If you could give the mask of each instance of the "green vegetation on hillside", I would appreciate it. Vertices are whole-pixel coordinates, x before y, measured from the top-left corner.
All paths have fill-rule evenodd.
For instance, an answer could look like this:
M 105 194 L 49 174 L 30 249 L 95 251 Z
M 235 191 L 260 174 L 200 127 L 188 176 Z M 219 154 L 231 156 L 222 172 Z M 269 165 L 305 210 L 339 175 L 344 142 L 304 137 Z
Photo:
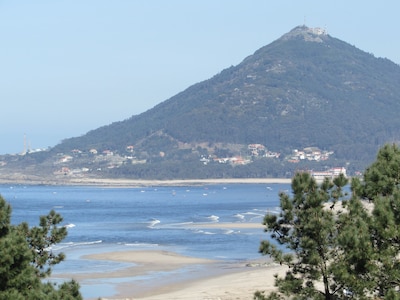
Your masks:
M 186 178 L 188 171 L 184 169 L 188 163 L 193 164 L 199 159 L 198 147 L 205 144 L 213 145 L 200 155 L 214 155 L 231 149 L 220 145 L 246 145 L 254 143 L 265 145 L 269 150 L 289 155 L 293 149 L 301 149 L 307 147 L 318 147 L 335 153 L 334 161 L 323 167 L 333 167 L 350 163 L 349 167 L 354 172 L 364 168 L 373 161 L 375 153 L 383 144 L 400 142 L 400 119 L 398 115 L 400 108 L 400 67 L 387 59 L 377 58 L 323 32 L 318 32 L 301 25 L 246 58 L 239 65 L 230 67 L 211 78 L 190 87 L 142 114 L 95 129 L 80 137 L 68 138 L 43 155 L 34 158 L 39 168 L 49 167 L 60 153 L 67 154 L 76 149 L 88 153 L 92 148 L 100 153 L 106 150 L 125 156 L 127 146 L 134 146 L 134 160 L 146 162 L 146 166 L 125 166 L 119 170 L 111 170 L 109 175 L 151 178 L 152 174 L 166 174 L 164 178 Z M 245 176 L 256 173 L 263 173 L 261 164 L 256 171 L 255 166 L 235 169 L 215 167 L 216 171 L 194 168 L 190 175 L 195 177 L 216 176 L 232 177 L 239 173 Z M 272 172 L 291 175 L 297 167 L 284 164 Z M 239 156 L 240 150 L 232 153 Z M 95 168 L 105 170 L 102 165 Z
M 131 144 L 141 146 L 144 140 L 152 137 L 157 132 L 180 142 L 188 143 L 197 142 L 246 144 L 253 143 L 260 143 L 278 152 L 288 148 L 298 148 L 314 146 L 335 151 L 340 159 L 371 161 L 377 150 L 386 142 L 399 140 L 398 130 L 400 123 L 397 113 L 400 108 L 400 67 L 386 59 L 379 59 L 329 35 L 319 35 L 320 42 L 305 40 L 304 35 L 315 36 L 305 27 L 299 27 L 276 41 L 260 49 L 237 66 L 228 68 L 210 79 L 194 85 L 189 88 L 141 115 L 94 130 L 81 137 L 66 140 L 56 148 L 60 153 L 68 149 L 107 148 L 120 150 Z

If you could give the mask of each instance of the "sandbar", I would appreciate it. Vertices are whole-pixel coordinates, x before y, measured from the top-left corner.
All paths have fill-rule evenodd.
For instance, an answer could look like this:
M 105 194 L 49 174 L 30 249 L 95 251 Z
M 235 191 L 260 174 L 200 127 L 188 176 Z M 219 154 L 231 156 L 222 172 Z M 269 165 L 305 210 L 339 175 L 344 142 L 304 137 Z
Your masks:
M 235 178 L 185 179 L 161 180 L 124 179 L 124 178 L 117 179 L 113 178 L 99 178 L 78 176 L 74 177 L 65 176 L 43 177 L 16 173 L 10 174 L 9 173 L 5 174 L 0 173 L 0 184 L 14 184 L 37 185 L 79 185 L 90 186 L 113 187 L 137 187 L 160 186 L 188 186 L 214 184 L 282 184 L 291 183 L 291 179 L 287 178 Z
M 190 226 L 190 227 L 195 228 L 199 228 L 203 229 L 207 228 L 220 229 L 261 229 L 265 227 L 263 224 L 259 223 L 255 223 L 251 222 L 247 223 L 243 222 L 218 222 L 214 223 L 199 223 L 191 225 Z
M 150 250 L 148 251 L 119 251 L 86 255 L 82 256 L 81 259 L 100 260 L 123 262 L 132 263 L 132 266 L 118 270 L 104 271 L 100 273 L 83 273 L 85 272 L 74 274 L 57 274 L 57 277 L 62 278 L 70 278 L 72 277 L 77 280 L 89 279 L 128 277 L 143 275 L 151 272 L 162 271 L 168 271 L 180 268 L 183 266 L 199 264 L 209 264 L 215 262 L 215 261 L 207 259 L 184 256 L 179 254 L 167 251 Z
M 70 184 L 81 185 L 106 186 L 117 187 L 135 187 L 158 186 L 192 186 L 196 185 L 219 184 L 286 184 L 291 183 L 291 179 L 287 178 L 240 178 L 218 179 L 187 179 L 165 180 L 156 180 L 122 179 L 109 179 L 87 178 L 72 178 L 64 183 Z
M 274 290 L 274 274 L 284 275 L 285 267 L 275 264 L 266 256 L 251 262 L 228 262 L 185 256 L 168 251 L 150 250 L 148 251 L 119 251 L 82 256 L 83 259 L 105 260 L 130 263 L 134 264 L 134 266 L 108 272 L 94 273 L 56 275 L 60 278 L 73 278 L 78 281 L 106 278 L 129 278 L 133 281 L 118 283 L 116 289 L 117 293 L 113 296 L 99 299 L 140 299 L 144 300 L 185 299 L 211 300 L 216 299 L 224 300 L 233 299 L 253 299 L 254 292 L 261 290 L 270 291 Z M 189 266 L 202 266 L 198 268 L 194 267 L 191 272 L 175 275 L 159 280 L 151 280 L 145 279 L 135 280 L 135 276 L 185 268 Z
M 274 285 L 275 281 L 274 275 L 284 276 L 286 271 L 286 267 L 274 264 L 269 265 L 252 267 L 245 266 L 241 269 L 235 270 L 230 273 L 213 277 L 206 278 L 172 287 L 169 290 L 164 287 L 154 291 L 152 295 L 143 297 L 127 298 L 125 299 L 148 300 L 185 300 L 189 299 L 194 300 L 252 300 L 256 291 L 264 291 L 267 293 L 277 289 Z M 129 295 L 129 291 L 123 291 L 128 293 L 124 295 Z

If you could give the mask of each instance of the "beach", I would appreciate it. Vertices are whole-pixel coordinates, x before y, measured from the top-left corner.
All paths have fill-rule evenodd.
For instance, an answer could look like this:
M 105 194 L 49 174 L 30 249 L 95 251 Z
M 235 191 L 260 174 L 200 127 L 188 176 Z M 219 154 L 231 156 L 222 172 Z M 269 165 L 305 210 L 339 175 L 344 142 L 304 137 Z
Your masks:
M 188 257 L 174 253 L 158 251 L 128 251 L 126 252 L 114 252 L 90 255 L 85 258 L 100 260 L 107 260 L 136 263 L 138 266 L 110 273 L 100 273 L 101 277 L 132 277 L 142 275 L 148 272 L 169 271 L 191 265 L 200 265 L 205 266 L 199 274 L 188 274 L 184 277 L 170 278 L 156 282 L 135 281 L 122 283 L 117 285 L 117 295 L 100 299 L 133 299 L 151 300 L 180 299 L 216 300 L 241 299 L 252 299 L 255 291 L 274 291 L 274 274 L 284 275 L 285 268 L 272 262 L 267 258 L 261 258 L 257 261 L 237 263 L 233 264 Z M 100 274 L 81 274 L 76 280 L 98 277 Z
M 128 251 L 117 251 L 84 255 L 83 259 L 129 263 L 133 265 L 121 269 L 94 273 L 60 274 L 56 277 L 65 279 L 73 278 L 79 282 L 86 280 L 101 280 L 113 278 L 117 283 L 119 278 L 121 282 L 116 284 L 114 296 L 102 297 L 100 299 L 118 299 L 131 300 L 135 299 L 148 300 L 175 299 L 179 300 L 190 299 L 207 300 L 252 299 L 255 291 L 274 291 L 274 274 L 284 275 L 285 267 L 274 263 L 269 257 L 260 255 L 259 259 L 236 262 L 191 257 L 168 251 L 152 250 L 130 250 Z M 217 228 L 232 229 L 263 228 L 260 223 L 217 223 L 196 225 L 200 228 Z M 146 279 L 147 275 L 155 272 L 163 272 L 168 275 L 157 281 Z
M 218 184 L 284 184 L 291 183 L 291 179 L 287 178 L 237 178 L 215 179 L 187 179 L 165 180 L 146 180 L 124 179 L 107 179 L 85 178 L 71 178 L 68 182 L 69 184 L 82 185 L 91 185 L 110 186 L 114 187 L 141 186 L 191 186 L 195 185 Z
M 67 259 L 55 268 L 51 280 L 56 284 L 73 278 L 79 282 L 85 300 L 107 299 L 252 299 L 255 291 L 274 289 L 274 273 L 284 272 L 281 266 L 275 265 L 269 258 L 258 253 L 259 242 L 266 237 L 261 223 L 266 212 L 278 213 L 278 191 L 289 189 L 288 181 L 279 179 L 230 179 L 149 181 L 125 180 L 90 180 L 73 184 L 49 185 L 15 185 L 2 187 L 2 194 L 11 201 L 15 223 L 25 221 L 36 225 L 38 215 L 43 214 L 52 208 L 60 212 L 65 220 L 62 225 L 68 225 L 68 236 L 66 241 L 56 246 L 54 250 L 65 252 Z M 27 218 L 26 203 L 29 199 L 32 212 Z
M 220 273 L 213 271 L 204 276 L 197 278 L 185 280 L 166 285 L 159 285 L 155 284 L 152 289 L 138 294 L 134 286 L 127 284 L 122 285 L 118 288 L 119 294 L 114 298 L 106 298 L 109 299 L 131 299 L 154 300 L 163 300 L 167 299 L 184 300 L 188 299 L 201 300 L 206 300 L 253 299 L 253 296 L 256 291 L 270 291 L 274 290 L 274 274 L 278 274 L 283 275 L 285 268 L 279 265 L 273 263 L 266 259 L 260 259 L 259 261 L 243 263 L 234 266 L 226 265 L 224 270 L 220 270 Z M 209 269 L 214 270 L 211 264 Z M 136 296 L 131 296 L 136 293 Z
M 138 187 L 161 186 L 187 186 L 213 184 L 282 184 L 291 183 L 291 179 L 287 178 L 233 178 L 201 179 L 184 179 L 162 180 L 123 179 L 104 178 L 55 176 L 50 178 L 17 173 L 15 174 L 0 174 L 0 184 L 4 184 L 43 185 L 73 185 L 92 186 L 115 187 Z

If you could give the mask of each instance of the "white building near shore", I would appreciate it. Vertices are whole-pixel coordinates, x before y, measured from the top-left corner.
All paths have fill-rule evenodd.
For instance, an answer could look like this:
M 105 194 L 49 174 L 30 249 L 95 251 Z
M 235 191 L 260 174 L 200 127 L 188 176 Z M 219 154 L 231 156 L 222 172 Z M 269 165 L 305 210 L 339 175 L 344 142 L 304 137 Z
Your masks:
M 342 174 L 346 177 L 347 177 L 346 172 L 346 168 L 342 167 L 334 167 L 336 168 L 332 168 L 326 171 L 311 171 L 311 176 L 318 182 L 322 182 L 326 177 L 332 179 Z

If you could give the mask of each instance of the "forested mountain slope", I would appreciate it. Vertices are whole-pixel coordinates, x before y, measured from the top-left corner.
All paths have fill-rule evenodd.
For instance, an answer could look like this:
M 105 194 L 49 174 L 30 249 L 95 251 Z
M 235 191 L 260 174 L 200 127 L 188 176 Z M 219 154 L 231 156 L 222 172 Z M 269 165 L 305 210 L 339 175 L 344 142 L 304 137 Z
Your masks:
M 0 158 L 0 177 L 17 172 L 41 177 L 60 178 L 89 176 L 100 177 L 117 177 L 147 179 L 262 177 L 291 177 L 297 170 L 328 170 L 335 167 L 346 167 L 349 175 L 357 174 L 373 161 L 379 148 L 386 143 L 397 143 L 400 139 L 400 66 L 386 59 L 378 58 L 328 34 L 322 29 L 299 26 L 246 58 L 239 65 L 229 67 L 208 80 L 192 85 L 185 90 L 141 114 L 95 129 L 80 137 L 69 138 L 47 151 Z M 305 149 L 314 156 L 309 159 L 305 155 Z
M 212 78 L 196 84 L 145 112 L 129 119 L 93 130 L 80 137 L 67 139 L 55 147 L 54 151 L 67 151 L 75 148 L 82 149 L 96 148 L 109 149 L 123 149 L 128 145 L 138 145 L 157 132 L 157 137 L 169 141 L 188 143 L 226 143 L 239 144 L 260 143 L 273 150 L 280 151 L 311 146 L 333 150 L 338 157 L 348 159 L 372 159 L 379 147 L 386 142 L 399 141 L 400 129 L 400 67 L 387 59 L 377 58 L 327 34 L 322 30 L 302 26 L 296 28 L 243 60 L 240 64 L 226 69 Z

